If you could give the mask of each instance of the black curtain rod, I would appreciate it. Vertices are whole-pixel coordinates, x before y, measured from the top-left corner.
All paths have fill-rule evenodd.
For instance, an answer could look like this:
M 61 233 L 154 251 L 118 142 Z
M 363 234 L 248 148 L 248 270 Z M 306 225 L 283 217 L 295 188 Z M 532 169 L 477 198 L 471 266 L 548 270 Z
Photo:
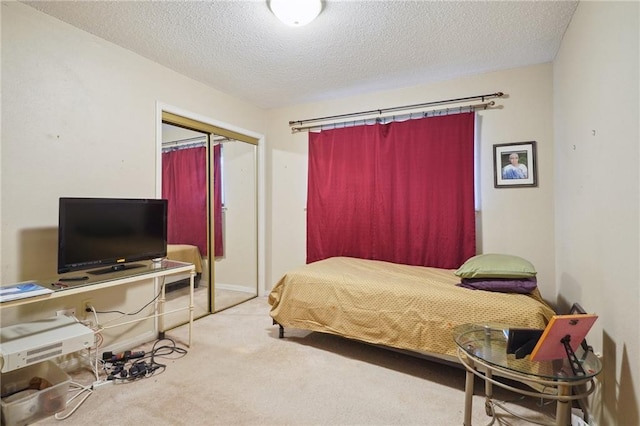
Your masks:
M 330 129 L 363 125 L 378 123 L 385 123 L 393 121 L 403 121 L 407 119 L 422 118 L 433 116 L 438 116 L 463 113 L 466 112 L 472 112 L 479 109 L 494 109 L 495 101 L 490 101 L 485 103 L 454 107 L 417 112 L 413 112 L 398 116 L 382 116 L 354 121 L 342 122 L 334 122 L 309 126 L 298 127 L 292 126 L 291 129 L 292 133 L 296 133 L 304 131 L 326 130 Z
M 300 125 L 307 123 L 345 118 L 355 117 L 374 114 L 381 114 L 389 112 L 399 111 L 418 108 L 423 108 L 433 106 L 463 102 L 476 100 L 480 100 L 483 102 L 488 99 L 505 96 L 503 92 L 496 92 L 496 93 L 481 95 L 452 99 L 402 106 L 365 111 L 337 115 L 317 118 L 289 121 L 289 126 Z

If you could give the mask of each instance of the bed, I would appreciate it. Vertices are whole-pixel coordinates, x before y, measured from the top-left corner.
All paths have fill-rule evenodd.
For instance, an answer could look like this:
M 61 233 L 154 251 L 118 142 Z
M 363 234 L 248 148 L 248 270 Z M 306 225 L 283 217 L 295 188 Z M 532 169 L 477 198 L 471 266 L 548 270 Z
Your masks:
M 197 274 L 202 274 L 202 259 L 201 254 L 197 246 L 185 244 L 167 244 L 167 259 L 185 262 L 194 264 L 195 269 Z
M 194 278 L 194 287 L 197 288 L 203 271 L 202 258 L 200 251 L 197 246 L 185 244 L 167 244 L 167 259 L 189 263 L 193 264 L 195 268 L 196 274 Z M 188 286 L 189 276 L 177 276 L 172 278 L 167 278 L 166 282 L 167 290 L 169 291 Z
M 306 265 L 286 273 L 269 293 L 270 315 L 279 326 L 282 338 L 284 327 L 328 333 L 377 345 L 414 352 L 458 363 L 452 329 L 458 325 L 477 322 L 496 322 L 524 328 L 544 328 L 554 312 L 542 298 L 537 288 L 526 294 L 476 290 L 460 287 L 461 278 L 453 270 L 396 264 L 387 262 L 344 257 L 334 257 Z

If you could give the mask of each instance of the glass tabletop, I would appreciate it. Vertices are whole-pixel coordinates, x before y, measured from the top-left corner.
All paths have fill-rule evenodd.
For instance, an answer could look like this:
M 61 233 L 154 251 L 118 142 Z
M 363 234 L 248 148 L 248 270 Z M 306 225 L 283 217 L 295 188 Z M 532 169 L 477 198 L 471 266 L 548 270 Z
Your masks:
M 602 370 L 601 362 L 592 351 L 585 351 L 580 346 L 576 352 L 576 356 L 586 375 L 576 375 L 573 371 L 571 364 L 567 358 L 549 361 L 531 361 L 529 355 L 518 360 L 514 354 L 507 354 L 507 346 L 510 326 L 502 324 L 487 323 L 485 324 L 467 324 L 456 327 L 454 332 L 456 345 L 472 358 L 483 361 L 493 366 L 518 373 L 547 379 L 568 381 L 579 380 L 595 376 Z
M 78 271 L 66 274 L 58 275 L 64 280 L 60 281 L 55 278 L 47 280 L 38 280 L 37 282 L 47 288 L 51 288 L 56 292 L 103 283 L 119 279 L 146 275 L 155 272 L 167 271 L 191 265 L 188 263 L 165 259 L 158 262 L 154 261 L 138 261 L 128 264 L 128 268 L 107 273 L 95 274 L 90 271 Z M 66 282 L 64 278 L 73 278 Z M 84 277 L 79 280 L 78 277 Z

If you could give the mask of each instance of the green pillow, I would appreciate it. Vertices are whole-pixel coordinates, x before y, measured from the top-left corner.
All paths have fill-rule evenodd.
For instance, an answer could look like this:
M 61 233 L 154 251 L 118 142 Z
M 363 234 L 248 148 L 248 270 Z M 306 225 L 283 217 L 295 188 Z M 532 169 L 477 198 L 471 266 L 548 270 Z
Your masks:
M 481 254 L 473 257 L 467 260 L 455 273 L 458 276 L 464 278 L 526 278 L 535 277 L 537 273 L 534 267 L 529 261 L 517 256 L 502 254 Z

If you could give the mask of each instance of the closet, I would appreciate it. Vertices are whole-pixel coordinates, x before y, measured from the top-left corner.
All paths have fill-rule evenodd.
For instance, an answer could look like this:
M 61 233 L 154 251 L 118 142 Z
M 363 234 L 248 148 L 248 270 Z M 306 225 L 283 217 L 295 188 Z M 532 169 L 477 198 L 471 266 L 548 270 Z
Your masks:
M 195 263 L 192 257 L 198 256 L 201 266 L 197 284 L 194 292 L 195 318 L 222 310 L 256 297 L 258 293 L 257 154 L 257 140 L 231 131 L 163 112 L 162 137 L 162 197 L 169 199 L 169 216 L 168 257 Z M 179 299 L 188 297 L 188 288 L 179 280 L 165 284 L 167 305 L 182 303 Z M 167 321 L 171 327 L 183 322 L 176 317 L 175 321 Z

